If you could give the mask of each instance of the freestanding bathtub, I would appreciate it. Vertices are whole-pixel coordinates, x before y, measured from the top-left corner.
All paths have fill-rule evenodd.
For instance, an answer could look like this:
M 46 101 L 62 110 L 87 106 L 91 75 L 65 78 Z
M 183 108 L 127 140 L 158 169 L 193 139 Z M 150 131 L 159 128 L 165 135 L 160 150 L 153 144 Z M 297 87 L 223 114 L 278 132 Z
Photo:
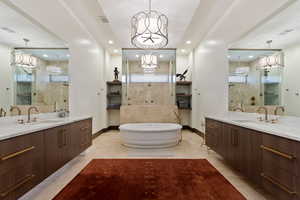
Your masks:
M 128 147 L 139 148 L 164 148 L 173 146 L 178 145 L 181 140 L 181 132 L 182 126 L 178 124 L 172 123 L 130 123 L 128 124 L 124 124 L 119 127 L 122 141 L 124 145 Z

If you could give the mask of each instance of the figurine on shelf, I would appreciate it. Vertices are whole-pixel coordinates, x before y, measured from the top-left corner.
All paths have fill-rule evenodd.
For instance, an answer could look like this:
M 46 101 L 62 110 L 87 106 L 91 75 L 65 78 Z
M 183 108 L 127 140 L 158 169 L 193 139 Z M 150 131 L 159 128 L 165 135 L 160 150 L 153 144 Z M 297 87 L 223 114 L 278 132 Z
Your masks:
M 114 72 L 114 78 L 115 80 L 113 81 L 119 81 L 119 73 L 121 72 L 119 72 L 117 67 L 115 67 Z
M 177 79 L 179 76 L 180 81 L 185 81 L 186 79 L 186 75 L 188 72 L 189 66 L 182 74 L 178 74 L 180 73 L 176 74 Z

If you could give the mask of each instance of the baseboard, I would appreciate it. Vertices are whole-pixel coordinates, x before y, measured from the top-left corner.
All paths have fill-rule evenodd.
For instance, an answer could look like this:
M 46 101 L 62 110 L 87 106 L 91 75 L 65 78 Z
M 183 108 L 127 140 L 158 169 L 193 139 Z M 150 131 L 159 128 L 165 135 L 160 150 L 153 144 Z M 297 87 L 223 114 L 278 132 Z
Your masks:
M 193 128 L 189 126 L 183 126 L 184 131 L 185 130 L 189 130 L 195 133 L 201 137 L 204 138 L 204 133 L 195 128 Z
M 113 130 L 119 130 L 119 127 L 117 126 L 109 126 L 109 127 L 102 129 L 96 133 L 92 135 L 92 139 L 94 139 L 101 135 L 102 134 L 108 131 Z

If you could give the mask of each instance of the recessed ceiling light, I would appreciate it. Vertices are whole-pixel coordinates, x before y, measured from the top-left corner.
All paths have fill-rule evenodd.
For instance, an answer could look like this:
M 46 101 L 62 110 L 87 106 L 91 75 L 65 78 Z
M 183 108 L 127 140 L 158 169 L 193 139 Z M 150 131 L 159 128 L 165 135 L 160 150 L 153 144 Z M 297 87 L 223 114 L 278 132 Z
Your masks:
M 185 42 L 187 43 L 185 44 L 189 44 L 193 43 L 189 40 Z
M 113 51 L 114 53 L 118 53 L 119 52 L 118 49 L 114 49 Z
M 50 57 L 46 54 L 44 54 L 43 57 L 47 58 Z
M 110 44 L 114 44 L 114 41 L 110 40 L 107 42 Z
M 185 49 L 181 49 L 181 52 L 184 53 L 187 51 Z
M 158 56 L 161 58 L 165 57 L 161 54 Z
M 139 55 L 137 53 L 136 57 L 139 58 Z
M 231 58 L 231 56 L 229 55 L 226 57 Z
M 254 56 L 252 55 L 250 55 L 249 58 L 254 58 Z

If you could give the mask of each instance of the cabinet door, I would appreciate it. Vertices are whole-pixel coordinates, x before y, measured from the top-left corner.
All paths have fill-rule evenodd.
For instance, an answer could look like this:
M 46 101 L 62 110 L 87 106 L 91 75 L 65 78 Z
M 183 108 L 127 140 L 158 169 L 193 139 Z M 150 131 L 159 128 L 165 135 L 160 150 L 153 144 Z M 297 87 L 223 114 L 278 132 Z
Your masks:
M 205 133 L 206 141 L 206 145 L 212 149 L 213 150 L 219 153 L 220 151 L 220 145 L 222 144 L 219 144 L 221 139 L 220 139 L 222 132 L 222 124 L 219 122 L 213 120 L 207 119 L 206 122 L 206 135 Z
M 256 131 L 252 130 L 248 130 L 249 146 L 248 144 L 247 154 L 248 162 L 247 160 L 248 166 L 247 171 L 248 169 L 247 175 L 251 181 L 252 181 L 260 185 L 261 183 L 262 162 L 262 151 L 260 147 L 262 144 L 262 134 Z
M 17 199 L 36 185 L 44 178 L 44 165 L 43 142 L 44 140 L 42 132 L 39 132 L 21 136 L 6 140 L 0 142 L 0 199 Z
M 64 157 L 62 149 L 64 145 L 65 141 L 64 132 L 64 128 L 62 127 L 56 127 L 58 128 L 48 129 L 45 134 L 45 160 L 46 176 L 50 175 L 60 168 L 64 163 L 65 158 Z

